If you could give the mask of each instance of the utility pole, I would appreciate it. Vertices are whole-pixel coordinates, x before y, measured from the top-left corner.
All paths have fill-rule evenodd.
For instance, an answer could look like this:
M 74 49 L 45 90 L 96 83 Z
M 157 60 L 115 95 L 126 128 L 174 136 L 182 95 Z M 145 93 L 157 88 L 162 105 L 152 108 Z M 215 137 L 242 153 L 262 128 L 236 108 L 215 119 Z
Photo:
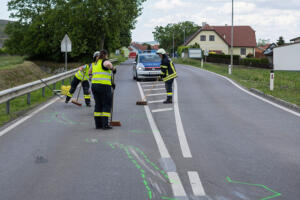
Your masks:
M 184 28 L 184 44 L 185 42 L 185 26 Z
M 231 74 L 232 73 L 233 63 L 233 47 L 234 33 L 233 35 L 234 31 L 233 25 L 234 21 L 234 0 L 232 0 L 232 18 L 231 33 L 231 59 L 228 71 L 228 74 Z
M 174 28 L 173 31 L 173 57 L 172 55 L 173 59 L 175 54 L 174 43 Z

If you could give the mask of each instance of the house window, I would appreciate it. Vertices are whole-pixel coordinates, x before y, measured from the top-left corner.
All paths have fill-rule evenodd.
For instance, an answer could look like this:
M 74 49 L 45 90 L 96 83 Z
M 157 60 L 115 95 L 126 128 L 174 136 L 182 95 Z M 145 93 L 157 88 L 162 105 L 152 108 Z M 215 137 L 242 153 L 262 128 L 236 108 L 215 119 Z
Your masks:
M 241 48 L 241 55 L 246 55 L 246 48 Z
M 206 41 L 206 35 L 201 35 L 200 37 L 200 41 Z
M 210 35 L 209 37 L 209 41 L 215 41 L 215 36 L 214 35 Z

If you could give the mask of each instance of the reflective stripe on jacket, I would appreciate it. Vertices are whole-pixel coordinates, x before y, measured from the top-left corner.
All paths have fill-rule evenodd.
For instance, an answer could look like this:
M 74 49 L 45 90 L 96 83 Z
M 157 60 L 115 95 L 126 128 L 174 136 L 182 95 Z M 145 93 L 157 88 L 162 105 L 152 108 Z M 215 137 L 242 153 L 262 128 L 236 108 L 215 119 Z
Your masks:
M 92 69 L 92 84 L 98 84 L 111 85 L 111 71 L 109 68 L 108 70 L 104 69 L 103 64 L 105 60 L 103 60 L 99 59 L 96 64 L 93 64 Z
M 80 69 L 75 75 L 75 76 L 78 80 L 83 81 L 88 80 L 89 78 L 89 65 L 86 64 L 83 68 L 82 72 Z
M 171 60 L 170 61 L 168 57 L 164 56 L 162 60 L 161 67 L 161 71 L 164 83 L 165 82 L 169 80 L 173 79 L 177 77 L 177 73 L 174 66 L 173 62 Z

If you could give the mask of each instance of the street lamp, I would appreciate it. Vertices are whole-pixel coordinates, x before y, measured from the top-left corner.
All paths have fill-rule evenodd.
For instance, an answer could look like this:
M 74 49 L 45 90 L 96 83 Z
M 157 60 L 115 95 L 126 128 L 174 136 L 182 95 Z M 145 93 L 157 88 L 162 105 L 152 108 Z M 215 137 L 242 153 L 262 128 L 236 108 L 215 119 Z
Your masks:
M 231 74 L 232 73 L 233 61 L 233 42 L 234 36 L 233 32 L 234 32 L 233 26 L 234 18 L 233 20 L 234 16 L 234 0 L 232 0 L 232 18 L 231 33 L 231 59 L 228 71 L 228 74 Z

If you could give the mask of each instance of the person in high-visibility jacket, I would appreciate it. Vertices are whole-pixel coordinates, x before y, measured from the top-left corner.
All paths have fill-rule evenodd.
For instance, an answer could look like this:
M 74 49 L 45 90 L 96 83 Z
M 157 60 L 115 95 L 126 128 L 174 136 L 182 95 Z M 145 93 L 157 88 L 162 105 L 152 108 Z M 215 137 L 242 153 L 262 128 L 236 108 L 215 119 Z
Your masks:
M 100 53 L 99 59 L 94 63 L 92 65 L 89 73 L 92 74 L 92 90 L 95 101 L 94 117 L 95 121 L 95 125 L 96 129 L 102 129 L 107 130 L 112 128 L 109 124 L 109 118 L 111 117 L 112 95 L 112 88 L 116 87 L 112 83 L 112 73 L 116 73 L 116 69 L 108 59 L 108 54 L 106 50 L 101 50 Z
M 84 94 L 84 97 L 86 105 L 89 107 L 91 106 L 91 102 L 90 97 L 91 99 L 90 90 L 89 92 L 90 85 L 88 79 L 89 81 L 89 72 L 90 66 L 93 64 L 85 64 L 87 65 L 80 66 L 78 71 L 75 75 L 71 83 L 71 87 L 68 93 L 66 98 L 65 103 L 68 103 L 73 96 L 74 93 L 79 83 L 81 82 Z M 93 56 L 93 61 L 95 62 L 100 54 L 99 50 L 98 52 L 95 52 Z
M 162 103 L 167 104 L 171 104 L 173 103 L 172 99 L 173 95 L 173 84 L 174 78 L 178 77 L 177 76 L 177 73 L 174 65 L 172 61 L 167 55 L 165 50 L 163 49 L 158 49 L 156 53 L 161 57 L 161 76 L 164 82 L 165 82 L 165 86 L 167 95 L 167 99 Z

